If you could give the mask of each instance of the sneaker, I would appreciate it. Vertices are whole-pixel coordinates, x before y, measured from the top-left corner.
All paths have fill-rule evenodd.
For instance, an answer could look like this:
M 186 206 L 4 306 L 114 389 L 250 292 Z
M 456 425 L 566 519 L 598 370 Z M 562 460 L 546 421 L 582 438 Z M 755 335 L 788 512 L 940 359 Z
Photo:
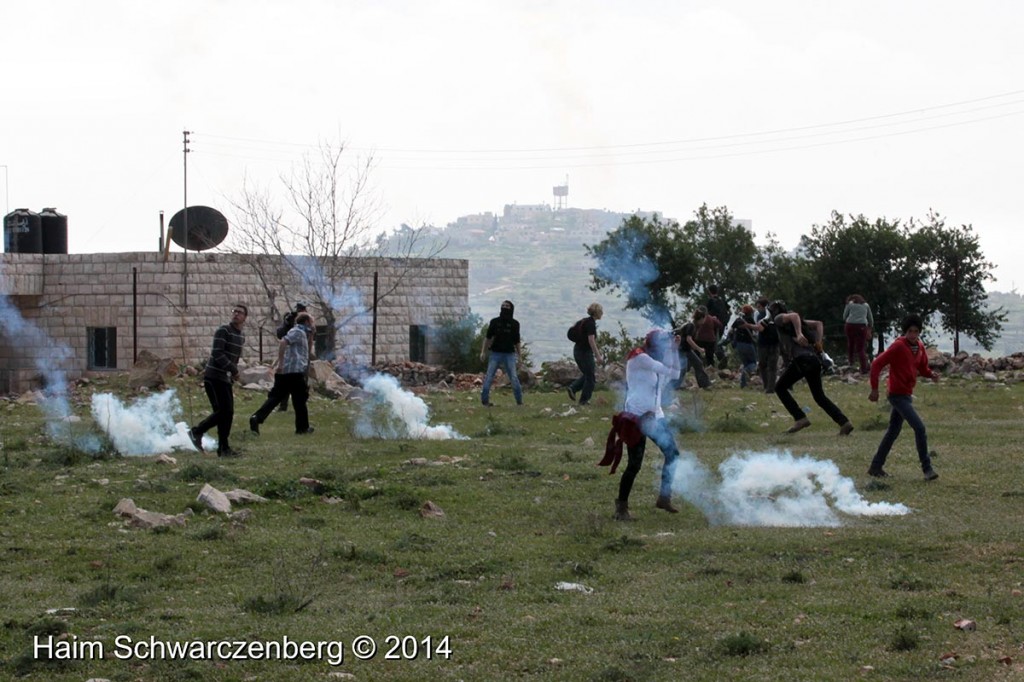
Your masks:
M 305 430 L 301 431 L 296 430 L 296 435 L 312 434 L 315 430 L 314 427 L 310 426 Z
M 847 422 L 843 424 L 840 428 L 838 435 L 842 436 L 846 436 L 850 434 L 854 429 L 854 427 L 851 422 L 847 421 Z
M 189 428 L 187 432 L 190 441 L 199 453 L 205 452 L 204 451 L 201 440 L 201 436 L 198 435 L 193 428 Z
M 677 513 L 680 511 L 675 507 L 673 506 L 669 497 L 665 496 L 659 496 L 656 501 L 655 506 L 656 508 L 664 510 L 670 513 Z
M 810 420 L 806 416 L 796 421 L 785 433 L 795 433 L 801 430 L 810 426 L 811 424 Z
M 260 425 L 257 416 L 254 414 L 249 417 L 249 427 L 251 432 L 258 436 L 260 433 L 259 427 Z
M 933 469 L 929 467 L 929 468 L 923 471 L 925 481 L 929 481 L 936 480 L 940 476 Z
M 871 467 L 867 472 L 869 476 L 880 478 L 888 477 L 890 475 L 881 468 L 877 468 Z
M 576 393 L 571 387 L 567 387 L 567 391 L 569 399 L 573 402 L 576 402 Z
M 217 455 L 218 457 L 229 458 L 237 458 L 242 456 L 241 452 L 234 450 L 229 447 L 224 449 L 219 449 Z

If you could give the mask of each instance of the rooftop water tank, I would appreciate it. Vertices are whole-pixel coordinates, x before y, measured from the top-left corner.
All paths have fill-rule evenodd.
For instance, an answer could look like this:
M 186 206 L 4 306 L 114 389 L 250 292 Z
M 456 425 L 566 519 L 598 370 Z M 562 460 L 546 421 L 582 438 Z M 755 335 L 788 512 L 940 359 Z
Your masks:
M 35 254 L 42 253 L 42 239 L 41 220 L 39 214 L 27 209 L 19 208 L 6 215 L 4 219 L 4 250 L 8 253 L 31 253 Z

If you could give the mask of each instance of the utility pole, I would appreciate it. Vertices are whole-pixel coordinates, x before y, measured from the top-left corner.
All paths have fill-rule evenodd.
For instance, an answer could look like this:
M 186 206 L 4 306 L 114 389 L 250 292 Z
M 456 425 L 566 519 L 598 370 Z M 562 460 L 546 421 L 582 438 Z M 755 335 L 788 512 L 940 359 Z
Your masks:
M 189 144 L 189 139 L 190 131 L 183 130 L 183 193 L 184 207 L 183 218 L 184 240 L 183 299 L 184 308 L 188 310 L 188 249 L 189 241 L 187 187 L 187 154 L 190 153 Z

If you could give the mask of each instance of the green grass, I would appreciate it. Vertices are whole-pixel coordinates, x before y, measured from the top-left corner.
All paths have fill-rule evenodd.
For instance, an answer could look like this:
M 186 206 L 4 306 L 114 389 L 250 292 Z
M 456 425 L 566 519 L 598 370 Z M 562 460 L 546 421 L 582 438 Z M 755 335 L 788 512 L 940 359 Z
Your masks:
M 1024 386 L 950 381 L 920 385 L 917 406 L 928 426 L 939 481 L 922 481 L 909 428 L 896 443 L 883 484 L 864 475 L 888 417 L 866 398 L 867 386 L 828 381 L 825 388 L 859 428 L 843 439 L 800 385 L 797 399 L 811 407 L 812 428 L 784 436 L 789 419 L 772 395 L 720 385 L 681 400 L 690 418 L 676 441 L 713 469 L 735 451 L 781 449 L 834 461 L 869 501 L 903 502 L 914 511 L 903 517 L 848 518 L 837 528 L 763 528 L 711 526 L 697 509 L 678 500 L 679 515 L 654 509 L 657 449 L 650 444 L 630 502 L 634 523 L 612 521 L 618 478 L 598 466 L 616 396 L 600 389 L 592 406 L 570 414 L 563 391 L 528 392 L 520 409 L 505 388 L 494 393 L 495 408 L 482 408 L 477 393 L 427 394 L 434 420 L 474 437 L 463 441 L 358 441 L 349 436 L 354 404 L 313 398 L 313 437 L 293 436 L 293 413 L 271 415 L 258 438 L 249 435 L 244 422 L 264 396 L 238 390 L 233 443 L 246 456 L 230 460 L 179 451 L 175 467 L 146 458 L 77 456 L 40 438 L 42 418 L 35 406 L 0 406 L 0 582 L 4 586 L 0 633 L 0 680 L 326 680 L 331 672 L 349 672 L 360 680 L 1018 680 L 1024 669 L 1024 557 L 1021 553 L 1024 483 L 1020 441 Z M 343 665 L 314 661 L 121 660 L 112 655 L 118 635 L 140 640 L 343 641 Z M 223 490 L 241 487 L 271 498 L 244 521 L 218 517 L 193 502 L 206 481 Z M 186 526 L 157 532 L 125 528 L 110 511 L 123 496 L 145 509 L 174 514 L 193 508 Z M 104 642 L 108 655 L 103 660 L 41 660 L 32 655 L 33 636 Z M 208 406 L 193 382 L 177 385 L 196 422 Z M 372 636 L 379 648 L 372 660 L 357 660 L 349 646 L 358 635 Z M 443 518 L 424 518 L 419 511 L 428 499 L 445 510 Z M 75 411 L 87 419 L 88 395 L 77 395 Z M 977 621 L 972 633 L 952 627 L 960 617 Z M 558 582 L 579 583 L 594 591 L 555 590 Z M 950 670 L 939 661 L 949 651 L 958 655 Z M 102 387 L 124 391 L 116 380 Z

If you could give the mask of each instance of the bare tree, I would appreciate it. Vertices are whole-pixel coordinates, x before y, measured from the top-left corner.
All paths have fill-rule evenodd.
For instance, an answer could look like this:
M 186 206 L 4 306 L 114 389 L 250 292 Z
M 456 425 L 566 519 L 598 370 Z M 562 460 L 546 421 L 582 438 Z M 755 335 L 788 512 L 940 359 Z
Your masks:
M 235 213 L 231 250 L 243 256 L 262 283 L 267 295 L 268 317 L 276 323 L 281 314 L 276 305 L 279 299 L 290 309 L 297 300 L 304 300 L 325 329 L 323 357 L 332 357 L 338 349 L 338 330 L 351 322 L 365 323 L 376 306 L 415 273 L 420 259 L 436 257 L 447 244 L 423 239 L 424 229 L 399 231 L 391 239 L 380 238 L 378 225 L 382 212 L 381 199 L 370 183 L 376 161 L 372 155 L 349 162 L 344 144 L 321 143 L 317 151 L 304 157 L 302 163 L 280 178 L 280 200 L 267 189 L 256 188 L 245 181 L 238 201 L 232 201 Z M 375 294 L 367 285 L 386 260 L 389 274 Z

